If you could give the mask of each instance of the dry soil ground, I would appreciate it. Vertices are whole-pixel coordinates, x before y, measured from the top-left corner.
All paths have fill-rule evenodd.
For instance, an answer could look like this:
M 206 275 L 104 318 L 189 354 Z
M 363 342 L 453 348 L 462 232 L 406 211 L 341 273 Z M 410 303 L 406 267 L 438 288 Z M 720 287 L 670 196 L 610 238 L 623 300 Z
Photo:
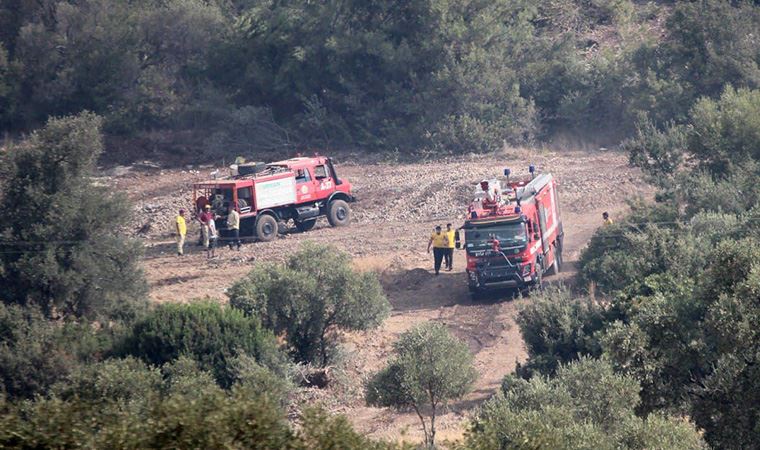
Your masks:
M 187 256 L 176 258 L 171 234 L 172 220 L 177 208 L 191 205 L 191 182 L 208 177 L 211 168 L 161 170 L 156 168 L 115 168 L 102 181 L 135 200 L 135 219 L 129 231 L 140 234 L 147 246 L 144 264 L 154 302 L 186 301 L 203 296 L 226 301 L 225 289 L 257 263 L 281 260 L 306 241 L 329 243 L 351 254 L 358 269 L 377 271 L 393 307 L 391 315 L 378 330 L 343 335 L 346 360 L 340 389 L 314 392 L 308 397 L 326 403 L 331 410 L 346 414 L 359 429 L 374 436 L 393 439 L 422 440 L 416 416 L 363 406 L 360 387 L 365 379 L 384 364 L 398 335 L 417 323 L 430 320 L 441 322 L 468 344 L 474 355 L 479 376 L 474 391 L 461 401 L 454 403 L 438 422 L 440 438 L 461 437 L 464 421 L 474 408 L 498 389 L 501 379 L 527 356 L 514 318 L 521 305 L 531 299 L 494 299 L 473 303 L 468 295 L 463 271 L 464 255 L 456 254 L 454 271 L 433 276 L 431 258 L 425 251 L 428 236 L 436 224 L 461 224 L 470 195 L 479 180 L 498 176 L 503 167 L 511 167 L 514 173 L 527 175 L 528 163 L 535 163 L 540 171 L 551 171 L 560 181 L 560 200 L 564 220 L 566 272 L 559 279 L 571 276 L 580 251 L 601 221 L 600 214 L 606 209 L 615 217 L 626 209 L 626 199 L 650 193 L 637 171 L 628 167 L 625 155 L 611 151 L 573 151 L 553 152 L 515 149 L 497 155 L 464 157 L 444 161 L 409 163 L 377 163 L 339 162 L 338 175 L 351 181 L 359 201 L 353 205 L 353 219 L 350 227 L 333 229 L 322 218 L 315 229 L 306 233 L 292 232 L 273 242 L 248 244 L 239 252 L 221 248 L 216 259 L 207 260 L 200 248 L 189 244 Z M 191 244 L 198 231 L 192 223 L 189 233 Z

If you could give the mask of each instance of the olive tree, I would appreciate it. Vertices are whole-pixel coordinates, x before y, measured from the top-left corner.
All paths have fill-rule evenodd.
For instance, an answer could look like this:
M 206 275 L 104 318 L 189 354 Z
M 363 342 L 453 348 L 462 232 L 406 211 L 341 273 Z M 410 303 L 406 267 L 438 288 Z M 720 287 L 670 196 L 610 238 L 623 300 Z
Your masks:
M 429 322 L 418 326 L 404 333 L 394 345 L 395 356 L 386 367 L 375 375 L 366 385 L 366 400 L 370 406 L 390 407 L 402 410 L 414 410 L 420 419 L 425 437 L 425 445 L 431 448 L 435 446 L 435 421 L 437 413 L 446 406 L 449 400 L 460 398 L 469 391 L 477 375 L 473 365 L 473 358 L 466 345 L 451 335 L 443 325 Z M 429 412 L 429 422 L 422 414 Z
M 362 272 L 353 269 L 349 255 L 327 246 L 306 244 L 301 250 L 292 255 L 285 264 L 265 264 L 257 266 L 244 278 L 235 283 L 228 292 L 231 305 L 249 315 L 258 317 L 264 326 L 285 337 L 291 353 L 297 361 L 327 365 L 335 340 L 337 330 L 364 330 L 378 326 L 390 311 L 390 305 L 375 274 Z
M 3 178 L 0 195 L 5 211 L 0 217 L 0 285 L 4 286 L 3 302 L 39 306 L 48 317 L 130 318 L 145 304 L 135 300 L 143 298 L 147 289 L 138 261 L 142 249 L 138 242 L 124 238 L 118 231 L 130 213 L 129 202 L 122 196 L 112 194 L 109 190 L 92 182 L 97 160 L 103 150 L 102 119 L 94 114 L 85 112 L 75 116 L 50 119 L 44 127 L 32 133 L 28 139 L 12 146 L 0 162 L 6 167 L 7 173 Z

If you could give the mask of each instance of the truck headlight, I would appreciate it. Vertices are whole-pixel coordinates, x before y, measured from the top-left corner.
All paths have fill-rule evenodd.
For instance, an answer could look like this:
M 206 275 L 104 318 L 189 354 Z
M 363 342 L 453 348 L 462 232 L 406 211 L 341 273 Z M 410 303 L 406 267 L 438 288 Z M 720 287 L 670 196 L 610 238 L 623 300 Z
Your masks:
M 522 267 L 522 276 L 525 277 L 529 276 L 531 272 L 531 265 L 532 264 L 528 263 L 523 266 Z

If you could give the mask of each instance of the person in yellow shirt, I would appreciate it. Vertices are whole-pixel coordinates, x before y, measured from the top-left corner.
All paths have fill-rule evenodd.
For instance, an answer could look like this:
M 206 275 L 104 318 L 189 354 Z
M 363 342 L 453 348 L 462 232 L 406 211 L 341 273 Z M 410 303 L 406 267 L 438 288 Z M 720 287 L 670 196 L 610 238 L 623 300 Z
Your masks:
M 453 260 L 455 244 L 455 231 L 452 227 L 452 223 L 447 223 L 447 229 L 445 233 L 447 240 L 447 246 L 446 251 L 444 257 L 444 261 L 447 271 L 451 271 L 453 266 Z
M 177 249 L 178 256 L 183 256 L 183 249 L 187 230 L 186 225 L 185 216 L 184 218 L 185 210 L 181 208 L 175 222 L 176 229 Z
M 440 270 L 443 259 L 448 247 L 448 239 L 445 233 L 442 232 L 441 226 L 435 226 L 435 232 L 431 235 L 428 243 L 427 252 L 430 253 L 431 244 L 433 248 L 435 274 L 438 275 Z
M 606 211 L 602 213 L 603 222 L 603 226 L 606 226 L 611 225 L 614 223 L 612 219 L 610 217 L 608 213 Z

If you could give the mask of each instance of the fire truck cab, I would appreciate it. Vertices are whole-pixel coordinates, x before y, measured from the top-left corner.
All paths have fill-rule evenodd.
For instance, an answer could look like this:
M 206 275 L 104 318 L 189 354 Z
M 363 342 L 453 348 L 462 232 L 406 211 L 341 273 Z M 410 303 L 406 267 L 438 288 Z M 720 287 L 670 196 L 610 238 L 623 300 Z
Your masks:
M 292 220 L 300 232 L 312 229 L 320 216 L 326 216 L 331 226 L 342 226 L 348 224 L 350 219 L 349 203 L 355 200 L 351 192 L 351 183 L 338 177 L 331 158 L 322 156 L 293 158 L 267 164 L 261 163 L 232 166 L 232 175 L 224 179 L 204 181 L 194 184 L 193 202 L 197 213 L 203 210 L 209 204 L 216 219 L 216 226 L 224 238 L 228 233 L 226 222 L 229 205 L 233 206 L 240 214 L 240 235 L 257 237 L 261 241 L 270 241 L 286 228 L 288 220 Z
M 464 247 L 467 259 L 466 271 L 470 291 L 476 296 L 483 291 L 509 288 L 523 290 L 533 287 L 541 287 L 545 274 L 555 274 L 561 270 L 562 260 L 562 245 L 564 236 L 559 206 L 556 181 L 550 173 L 534 176 L 535 170 L 531 165 L 531 179 L 509 182 L 509 169 L 505 169 L 507 181 L 503 189 L 500 180 L 484 180 L 476 187 L 475 198 L 468 209 L 467 218 L 462 228 L 464 232 Z

